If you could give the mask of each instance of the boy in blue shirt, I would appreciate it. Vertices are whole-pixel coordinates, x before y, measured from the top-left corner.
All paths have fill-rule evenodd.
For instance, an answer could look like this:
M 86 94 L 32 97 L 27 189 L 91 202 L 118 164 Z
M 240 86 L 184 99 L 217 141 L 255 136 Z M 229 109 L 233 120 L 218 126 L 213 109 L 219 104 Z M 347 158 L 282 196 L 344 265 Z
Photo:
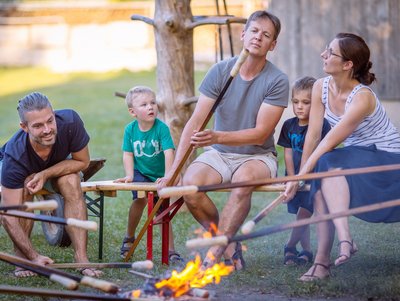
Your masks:
M 114 181 L 126 183 L 133 182 L 158 182 L 158 179 L 163 177 L 165 173 L 171 166 L 174 159 L 174 144 L 167 125 L 157 118 L 158 110 L 155 93 L 150 88 L 142 86 L 138 86 L 131 89 L 126 96 L 126 102 L 130 116 L 137 118 L 125 127 L 122 149 L 123 151 L 123 163 L 125 171 L 125 177 Z M 135 239 L 135 231 L 139 222 L 147 202 L 145 197 L 139 198 L 136 191 L 132 191 L 133 197 L 133 202 L 130 208 L 129 213 L 127 231 L 120 250 L 120 254 L 123 259 L 126 256 Z M 169 247 L 169 261 L 183 261 L 179 254 L 175 252 L 172 231 L 172 227 L 170 224 Z
M 294 175 L 298 173 L 300 168 L 304 142 L 308 127 L 311 104 L 311 94 L 313 85 L 316 79 L 311 77 L 304 77 L 297 80 L 294 85 L 292 91 L 292 99 L 293 111 L 296 116 L 285 121 L 282 128 L 278 142 L 278 145 L 284 147 L 284 156 L 286 171 L 286 175 Z M 311 251 L 310 240 L 310 226 L 302 226 L 304 227 L 294 228 L 288 241 L 284 248 L 284 265 L 300 265 L 312 262 L 313 255 Z M 288 204 L 288 212 L 297 215 L 297 220 L 305 219 L 311 217 L 313 210 L 313 206 L 312 202 L 309 198 L 309 193 L 304 191 L 299 191 L 293 199 Z M 328 121 L 324 120 L 322 132 L 322 139 L 330 129 Z M 299 253 L 296 248 L 299 241 L 303 250 Z

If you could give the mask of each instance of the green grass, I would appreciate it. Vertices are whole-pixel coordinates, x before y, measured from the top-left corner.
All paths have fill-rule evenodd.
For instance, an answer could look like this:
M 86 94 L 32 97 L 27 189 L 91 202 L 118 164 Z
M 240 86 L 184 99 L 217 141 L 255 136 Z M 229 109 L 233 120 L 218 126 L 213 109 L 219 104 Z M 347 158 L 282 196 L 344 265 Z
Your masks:
M 246 270 L 224 278 L 219 286 L 210 286 L 220 295 L 244 295 L 249 294 L 266 295 L 271 294 L 284 296 L 288 298 L 322 298 L 393 299 L 400 299 L 400 260 L 398 249 L 399 228 L 397 224 L 369 224 L 351 217 L 351 226 L 354 237 L 360 250 L 345 266 L 333 270 L 334 276 L 328 281 L 306 284 L 298 282 L 297 278 L 306 271 L 303 267 L 283 267 L 283 247 L 289 235 L 288 231 L 245 242 L 247 249 L 245 255 L 248 267 Z M 19 98 L 34 90 L 40 91 L 49 96 L 55 108 L 73 108 L 79 112 L 91 137 L 90 147 L 91 157 L 105 157 L 107 161 L 105 167 L 92 179 L 97 180 L 113 179 L 123 174 L 120 148 L 124 125 L 130 121 L 123 100 L 113 96 L 115 91 L 125 92 L 131 87 L 138 84 L 144 84 L 155 88 L 155 72 L 132 73 L 124 71 L 101 74 L 54 74 L 45 69 L 33 68 L 20 68 L 18 69 L 0 69 L 0 106 L 1 110 L 0 125 L 0 144 L 5 143 L 18 127 L 16 105 Z M 119 248 L 125 230 L 130 199 L 130 192 L 119 192 L 118 198 L 106 198 L 105 205 L 104 262 L 120 261 Z M 194 237 L 193 233 L 199 226 L 189 213 L 183 212 L 175 217 L 173 221 L 177 250 L 187 258 L 193 257 L 185 248 L 186 239 Z M 62 249 L 49 246 L 45 240 L 39 223 L 36 223 L 32 236 L 33 244 L 40 252 L 53 258 L 58 262 L 71 262 L 73 253 L 71 248 Z M 41 277 L 25 279 L 17 279 L 12 276 L 13 267 L 0 262 L 0 284 L 57 289 L 61 287 Z M 138 288 L 143 284 L 143 280 L 130 274 L 126 270 L 106 269 L 104 279 L 114 281 L 125 290 Z M 259 227 L 292 221 L 294 216 L 287 214 L 285 206 L 281 206 L 264 219 Z M 260 211 L 276 194 L 255 193 L 250 218 Z M 154 275 L 159 275 L 169 269 L 160 265 L 160 234 L 156 228 L 154 242 L 154 258 L 155 266 Z M 88 255 L 92 261 L 97 261 L 97 233 L 89 233 Z M 1 251 L 12 253 L 12 244 L 3 228 L 0 228 Z M 145 256 L 145 240 L 142 240 L 132 260 L 143 260 Z M 212 197 L 221 209 L 226 199 L 226 193 L 211 193 Z M 30 300 L 35 298 L 6 295 L 0 296 L 0 300 Z M 312 246 L 316 249 L 315 227 L 312 227 Z M 196 77 L 197 84 L 205 73 L 198 73 Z M 79 291 L 92 292 L 96 291 L 82 287 Z M 280 170 L 282 171 L 282 153 L 280 149 Z M 332 254 L 332 260 L 337 253 L 336 246 Z

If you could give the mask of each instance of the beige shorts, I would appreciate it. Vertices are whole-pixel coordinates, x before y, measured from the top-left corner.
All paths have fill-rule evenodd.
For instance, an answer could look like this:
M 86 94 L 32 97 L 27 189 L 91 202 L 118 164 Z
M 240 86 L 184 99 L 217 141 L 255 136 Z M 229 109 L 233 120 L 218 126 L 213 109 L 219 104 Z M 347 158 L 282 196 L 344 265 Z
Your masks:
M 212 149 L 203 153 L 197 158 L 193 162 L 199 162 L 208 165 L 217 171 L 221 175 L 222 179 L 222 183 L 230 182 L 233 175 L 240 166 L 246 162 L 252 160 L 258 160 L 266 164 L 266 165 L 270 171 L 271 177 L 277 177 L 277 172 L 278 164 L 277 158 L 272 152 L 264 154 L 259 154 L 251 155 L 245 154 L 225 153 L 221 153 L 214 149 Z

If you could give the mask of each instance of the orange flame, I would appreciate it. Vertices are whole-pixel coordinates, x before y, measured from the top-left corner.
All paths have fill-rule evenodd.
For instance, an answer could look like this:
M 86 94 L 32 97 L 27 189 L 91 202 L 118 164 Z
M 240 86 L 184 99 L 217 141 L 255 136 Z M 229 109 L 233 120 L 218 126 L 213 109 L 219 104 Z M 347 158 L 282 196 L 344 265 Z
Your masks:
M 208 231 L 205 231 L 201 228 L 196 229 L 194 232 L 199 238 L 211 238 L 216 235 L 219 235 L 220 233 L 216 224 L 212 223 L 211 223 Z
M 221 280 L 221 277 L 229 275 L 235 268 L 232 266 L 227 266 L 223 263 L 216 263 L 211 267 L 202 271 L 201 266 L 201 261 L 200 256 L 196 256 L 196 260 L 188 262 L 185 268 L 182 272 L 172 271 L 172 276 L 159 282 L 155 285 L 157 289 L 161 288 L 166 287 L 173 291 L 174 297 L 178 297 L 186 293 L 192 288 L 200 288 L 206 286 L 207 284 L 214 283 L 218 284 Z

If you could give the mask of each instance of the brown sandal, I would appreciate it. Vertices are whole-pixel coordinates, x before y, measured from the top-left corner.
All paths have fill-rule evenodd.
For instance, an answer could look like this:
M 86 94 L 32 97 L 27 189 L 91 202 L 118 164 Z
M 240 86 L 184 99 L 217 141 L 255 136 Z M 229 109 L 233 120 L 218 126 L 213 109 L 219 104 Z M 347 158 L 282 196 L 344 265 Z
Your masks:
M 330 265 L 327 266 L 327 265 L 319 263 L 314 263 L 310 269 L 309 272 L 311 269 L 311 273 L 307 274 L 307 273 L 300 277 L 299 280 L 305 282 L 310 282 L 320 280 L 327 278 L 331 276 Z M 318 266 L 320 266 L 329 272 L 328 273 L 328 274 L 322 277 L 316 276 L 315 273 Z
M 343 240 L 338 243 L 339 251 L 339 255 L 335 261 L 335 266 L 340 266 L 348 262 L 353 255 L 358 251 L 358 249 L 354 243 L 353 241 Z M 341 252 L 340 248 L 342 243 L 346 243 L 350 245 L 351 246 L 349 255 L 342 253 Z M 340 257 L 343 257 L 346 258 L 338 263 L 336 263 Z

